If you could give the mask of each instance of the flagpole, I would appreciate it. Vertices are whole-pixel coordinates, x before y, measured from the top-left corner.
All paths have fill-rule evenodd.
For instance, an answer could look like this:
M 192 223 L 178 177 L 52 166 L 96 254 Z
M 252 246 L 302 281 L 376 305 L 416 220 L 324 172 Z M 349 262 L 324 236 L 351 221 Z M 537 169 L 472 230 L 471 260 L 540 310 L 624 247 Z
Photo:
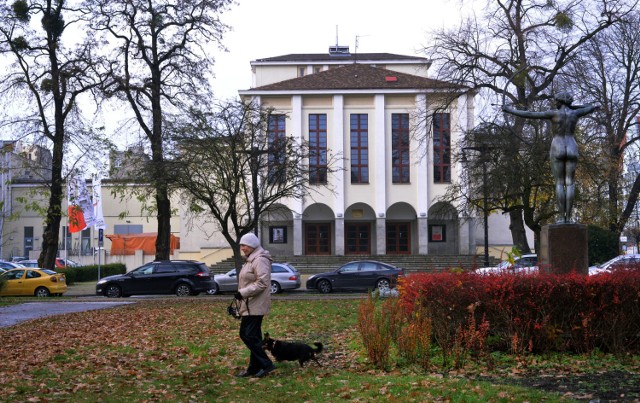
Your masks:
M 66 229 L 63 233 L 64 240 L 63 242 L 65 253 L 65 260 L 68 256 L 67 243 L 67 234 L 69 231 L 69 217 L 70 195 L 71 192 L 70 187 L 70 180 L 68 176 L 67 178 L 67 217 L 66 222 L 67 224 Z
M 101 277 L 101 251 L 103 247 L 104 243 L 103 242 L 104 230 L 106 227 L 103 214 L 102 207 L 102 199 L 101 182 L 102 178 L 94 178 L 92 190 L 93 197 L 94 215 L 94 229 L 98 229 L 98 281 Z
M 98 282 L 101 278 L 101 253 L 100 246 L 98 246 Z M 102 228 L 97 231 L 102 232 Z M 100 245 L 100 241 L 99 240 L 98 245 Z

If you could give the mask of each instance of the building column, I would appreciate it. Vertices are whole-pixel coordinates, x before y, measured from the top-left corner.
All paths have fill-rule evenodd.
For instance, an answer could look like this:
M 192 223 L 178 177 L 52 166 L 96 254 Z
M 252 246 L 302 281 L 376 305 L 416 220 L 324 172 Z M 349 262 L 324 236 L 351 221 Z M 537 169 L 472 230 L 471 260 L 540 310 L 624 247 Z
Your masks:
M 419 243 L 418 250 L 419 255 L 428 255 L 428 245 L 429 241 L 428 230 L 428 219 L 426 215 L 417 218 L 418 245 Z
M 466 94 L 458 96 L 457 103 L 457 125 L 452 127 L 452 138 L 455 137 L 461 139 L 464 132 L 471 130 L 473 123 L 473 97 Z M 458 253 L 463 254 L 476 254 L 475 235 L 476 220 L 468 220 L 458 220 Z M 452 176 L 461 177 L 464 169 L 460 163 L 452 167 Z M 468 190 L 465 185 L 464 191 L 465 195 Z
M 388 181 L 387 174 L 388 170 L 387 149 L 387 139 L 386 132 L 385 95 L 376 95 L 374 99 L 375 110 L 374 125 L 370 126 L 375 128 L 373 141 L 376 145 L 374 158 L 375 162 L 374 168 L 372 172 L 375 177 L 371 178 L 375 181 L 376 189 L 374 201 L 374 210 L 376 214 L 376 249 L 375 253 L 378 255 L 386 255 L 386 224 L 387 202 L 386 198 Z
M 293 213 L 293 253 L 295 256 L 299 256 L 303 255 L 303 237 L 304 239 L 302 220 L 302 215 L 304 211 L 304 204 L 303 199 L 299 198 L 300 199 L 293 199 L 290 205 Z M 297 141 L 298 145 L 302 144 L 303 136 L 302 101 L 302 97 L 298 95 L 292 97 L 291 126 L 291 136 Z
M 293 224 L 293 252 L 294 256 L 299 256 L 303 255 L 303 242 L 302 215 L 300 214 L 294 213 Z
M 380 217 L 376 219 L 376 255 L 386 255 L 386 218 L 382 217 L 381 219 Z
M 349 172 L 345 167 L 343 158 L 339 158 L 336 165 L 334 203 L 333 208 L 335 216 L 334 223 L 334 254 L 341 256 L 345 254 L 344 228 L 345 196 L 345 189 Z M 333 95 L 333 130 L 332 141 L 330 147 L 334 150 L 346 150 L 348 145 L 349 137 L 348 133 L 345 134 L 344 99 L 344 95 Z
M 429 162 L 432 158 L 429 147 L 432 142 L 424 142 L 425 146 L 428 150 L 420 150 L 417 155 L 424 155 L 416 162 L 417 176 L 417 199 L 415 203 L 417 211 L 418 254 L 423 255 L 428 254 L 428 244 L 429 240 L 428 233 L 428 211 L 430 203 L 429 194 L 429 179 L 431 174 L 429 168 Z M 417 110 L 426 113 L 426 94 L 418 94 L 415 100 L 417 106 Z M 423 124 L 419 129 L 418 137 L 424 138 L 428 138 L 427 127 Z
M 334 230 L 335 236 L 334 243 L 335 247 L 334 254 L 338 256 L 343 256 L 345 253 L 344 225 L 344 217 L 340 212 L 335 219 L 335 226 Z
M 471 224 L 469 220 L 458 220 L 458 236 L 459 242 L 458 253 L 463 255 L 468 254 L 472 254 L 470 253 L 471 237 L 472 239 L 471 232 Z

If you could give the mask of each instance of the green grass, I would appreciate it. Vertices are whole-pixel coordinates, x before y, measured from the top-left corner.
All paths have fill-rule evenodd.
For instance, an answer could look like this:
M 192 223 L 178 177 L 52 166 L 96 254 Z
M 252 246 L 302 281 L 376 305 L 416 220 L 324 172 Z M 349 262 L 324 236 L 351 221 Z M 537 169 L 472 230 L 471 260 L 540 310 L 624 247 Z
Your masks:
M 572 397 L 536 388 L 510 385 L 495 378 L 490 382 L 473 380 L 485 375 L 512 374 L 522 370 L 522 361 L 506 355 L 494 355 L 494 369 L 474 362 L 464 371 L 441 374 L 437 366 L 426 372 L 416 367 L 395 366 L 383 372 L 369 364 L 356 329 L 359 300 L 350 299 L 300 300 L 273 300 L 271 314 L 265 318 L 262 328 L 276 338 L 312 342 L 321 341 L 326 349 L 319 356 L 322 368 L 311 362 L 301 369 L 297 362 L 277 363 L 277 370 L 264 379 L 240 379 L 233 376 L 247 365 L 248 353 L 238 336 L 239 322 L 225 314 L 228 299 L 199 297 L 183 299 L 147 299 L 116 308 L 50 317 L 0 329 L 0 338 L 22 348 L 0 348 L 0 401 L 120 402 L 125 401 L 181 402 L 196 401 L 324 402 L 331 401 L 426 401 L 479 402 L 570 401 Z M 558 366 L 567 367 L 578 361 L 582 370 L 601 367 L 601 363 L 618 368 L 638 368 L 636 358 L 627 363 L 605 355 L 586 357 L 531 357 L 528 366 L 549 372 Z

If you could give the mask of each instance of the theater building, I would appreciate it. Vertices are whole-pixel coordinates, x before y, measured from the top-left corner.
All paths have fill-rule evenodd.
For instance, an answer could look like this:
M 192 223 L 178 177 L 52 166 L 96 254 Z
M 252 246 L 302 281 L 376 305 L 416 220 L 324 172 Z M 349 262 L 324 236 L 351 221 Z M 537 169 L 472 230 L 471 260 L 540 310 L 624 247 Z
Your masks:
M 309 181 L 318 191 L 303 199 L 285 201 L 281 209 L 262 217 L 261 235 L 272 253 L 288 255 L 476 254 L 475 229 L 471 222 L 459 216 L 454 207 L 438 201 L 461 168 L 452 162 L 452 151 L 463 132 L 474 127 L 474 95 L 454 86 L 428 77 L 430 61 L 425 58 L 382 53 L 351 54 L 347 47 L 334 46 L 326 54 L 293 54 L 251 61 L 252 88 L 239 91 L 240 96 L 275 110 L 270 129 L 308 142 L 310 148 Z M 327 155 L 339 155 L 337 174 L 327 174 Z

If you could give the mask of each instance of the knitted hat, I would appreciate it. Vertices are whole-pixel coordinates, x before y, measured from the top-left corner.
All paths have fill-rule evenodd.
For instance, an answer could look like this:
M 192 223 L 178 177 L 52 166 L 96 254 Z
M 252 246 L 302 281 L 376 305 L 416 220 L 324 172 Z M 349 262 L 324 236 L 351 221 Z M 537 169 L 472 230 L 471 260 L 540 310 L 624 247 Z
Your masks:
M 260 241 L 256 235 L 252 233 L 247 233 L 240 238 L 239 244 L 248 246 L 254 249 L 260 246 Z

